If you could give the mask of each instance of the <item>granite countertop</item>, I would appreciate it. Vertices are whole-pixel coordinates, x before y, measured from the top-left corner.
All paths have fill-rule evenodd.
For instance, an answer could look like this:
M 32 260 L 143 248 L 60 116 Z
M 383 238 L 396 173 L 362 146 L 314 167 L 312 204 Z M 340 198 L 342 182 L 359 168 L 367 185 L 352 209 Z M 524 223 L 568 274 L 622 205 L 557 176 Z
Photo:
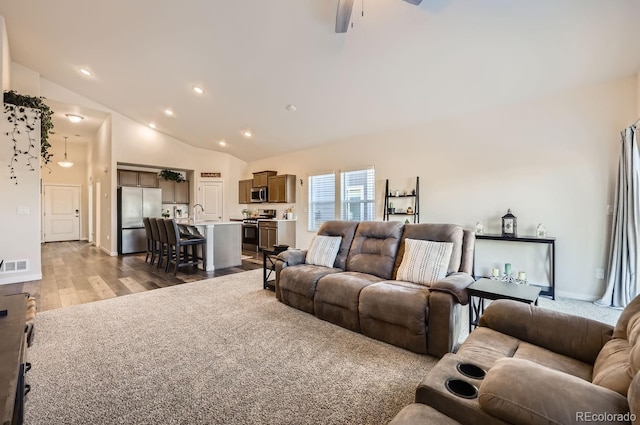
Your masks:
M 204 220 L 200 220 L 194 221 L 190 219 L 184 219 L 182 220 L 177 220 L 178 225 L 179 224 L 197 226 L 204 226 L 227 225 L 240 225 L 242 222 L 232 221 L 224 221 Z

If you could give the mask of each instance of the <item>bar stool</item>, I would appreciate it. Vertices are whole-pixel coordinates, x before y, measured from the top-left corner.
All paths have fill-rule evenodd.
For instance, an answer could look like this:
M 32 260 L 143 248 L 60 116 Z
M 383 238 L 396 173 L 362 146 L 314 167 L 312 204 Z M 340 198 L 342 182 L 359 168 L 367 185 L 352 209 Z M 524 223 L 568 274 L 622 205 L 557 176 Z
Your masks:
M 158 229 L 159 241 L 159 257 L 157 266 L 158 268 L 162 267 L 163 260 L 166 251 L 168 253 L 169 248 L 168 247 L 168 241 L 166 227 L 164 222 L 165 220 L 161 218 L 157 218 L 156 221 Z M 167 267 L 169 262 L 169 258 L 167 258 Z
M 176 275 L 179 267 L 188 266 L 196 266 L 201 262 L 198 257 L 197 252 L 198 246 L 203 246 L 202 250 L 203 254 L 202 259 L 203 267 L 206 271 L 206 257 L 205 253 L 206 239 L 193 236 L 181 237 L 178 225 L 173 219 L 166 219 L 164 222 L 166 229 L 168 244 L 168 261 L 166 270 L 168 271 L 171 262 L 173 261 L 175 265 L 173 274 Z M 190 246 L 192 250 L 191 260 L 187 250 Z
M 143 224 L 145 229 L 146 241 L 146 253 L 145 262 L 148 262 L 150 255 L 153 260 L 155 248 L 151 230 L 149 217 L 143 217 Z
M 149 220 L 150 228 L 152 235 L 152 243 L 153 241 L 152 250 L 152 255 L 150 264 L 153 265 L 159 252 L 159 245 L 160 243 L 158 226 L 156 218 L 150 217 Z

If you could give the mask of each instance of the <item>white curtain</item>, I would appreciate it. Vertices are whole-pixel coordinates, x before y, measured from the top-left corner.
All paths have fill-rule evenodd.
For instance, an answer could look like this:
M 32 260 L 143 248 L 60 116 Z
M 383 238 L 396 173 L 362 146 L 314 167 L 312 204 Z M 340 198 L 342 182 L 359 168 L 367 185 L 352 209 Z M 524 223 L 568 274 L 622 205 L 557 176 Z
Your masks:
M 636 124 L 622 131 L 621 136 L 622 140 L 616 189 L 615 209 L 612 224 L 612 233 L 609 254 L 607 282 L 607 286 L 604 296 L 597 303 L 617 308 L 623 308 L 636 296 L 640 293 L 640 286 L 638 282 L 638 272 L 640 268 L 639 249 L 638 245 L 640 238 L 639 220 L 640 206 L 640 159 L 637 142 Z

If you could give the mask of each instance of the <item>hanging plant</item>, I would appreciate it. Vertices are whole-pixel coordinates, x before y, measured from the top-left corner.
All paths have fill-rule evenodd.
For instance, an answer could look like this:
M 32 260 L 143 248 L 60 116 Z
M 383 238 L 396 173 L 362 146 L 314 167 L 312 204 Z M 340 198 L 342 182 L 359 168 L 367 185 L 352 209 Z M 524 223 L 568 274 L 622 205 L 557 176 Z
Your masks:
M 165 180 L 180 182 L 186 181 L 185 180 L 182 174 L 168 169 L 164 169 L 166 170 L 162 170 L 159 174 L 159 177 L 163 178 Z
M 41 134 L 40 141 L 40 156 L 42 160 L 42 164 L 45 166 L 51 162 L 52 154 L 48 152 L 51 146 L 48 140 L 49 135 L 54 127 L 52 120 L 53 111 L 43 101 L 44 97 L 38 97 L 19 94 L 12 90 L 4 92 L 4 106 L 7 119 L 13 126 L 13 130 L 5 133 L 12 139 L 14 152 L 9 165 L 11 172 L 11 178 L 17 185 L 17 177 L 15 173 L 15 166 L 19 164 L 21 156 L 25 159 L 25 163 L 29 168 L 30 171 L 34 171 L 38 157 L 37 150 L 38 140 L 32 135 L 36 128 L 37 119 L 40 119 Z M 26 148 L 20 148 L 19 141 L 21 133 L 21 125 L 24 126 L 28 144 Z M 36 109 L 36 113 L 32 115 L 28 113 L 28 108 Z

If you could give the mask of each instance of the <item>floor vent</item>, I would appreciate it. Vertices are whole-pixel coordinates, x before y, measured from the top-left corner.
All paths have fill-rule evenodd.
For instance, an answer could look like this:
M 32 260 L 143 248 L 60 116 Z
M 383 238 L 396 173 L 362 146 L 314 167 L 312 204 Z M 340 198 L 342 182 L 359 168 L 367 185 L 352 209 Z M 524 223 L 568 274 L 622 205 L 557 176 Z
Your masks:
M 27 271 L 29 267 L 28 264 L 28 260 L 8 260 L 4 261 L 0 267 L 0 273 L 11 273 Z

